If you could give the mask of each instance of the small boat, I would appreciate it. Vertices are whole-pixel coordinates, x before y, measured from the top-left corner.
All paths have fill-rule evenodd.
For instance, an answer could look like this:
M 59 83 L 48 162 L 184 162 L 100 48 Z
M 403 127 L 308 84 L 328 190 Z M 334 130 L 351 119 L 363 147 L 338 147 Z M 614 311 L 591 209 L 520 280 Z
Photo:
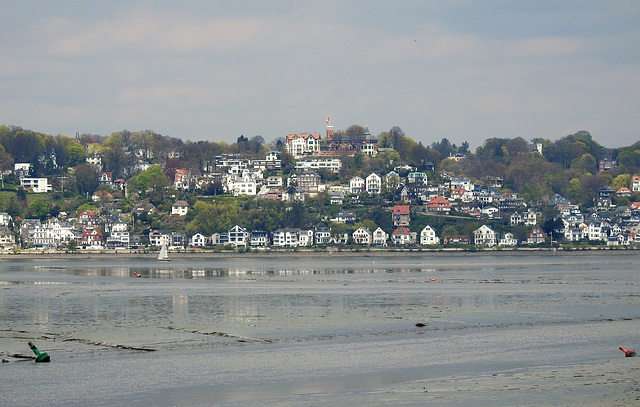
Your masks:
M 163 245 L 161 249 L 160 253 L 158 257 L 158 261 L 170 261 L 166 245 Z

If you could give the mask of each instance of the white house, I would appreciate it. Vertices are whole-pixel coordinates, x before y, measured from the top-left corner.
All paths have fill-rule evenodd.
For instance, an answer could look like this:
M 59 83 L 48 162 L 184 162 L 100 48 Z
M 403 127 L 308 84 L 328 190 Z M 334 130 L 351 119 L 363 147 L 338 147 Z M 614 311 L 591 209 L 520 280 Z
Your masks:
M 171 214 L 173 215 L 184 216 L 188 213 L 189 208 L 189 204 L 186 201 L 182 200 L 177 200 L 172 206 Z
M 420 244 L 423 245 L 436 245 L 440 243 L 440 238 L 436 235 L 436 231 L 431 226 L 427 225 L 423 229 L 420 234 Z
M 398 227 L 392 232 L 391 239 L 394 245 L 400 246 L 401 245 L 408 245 L 416 243 L 417 233 L 410 231 L 408 227 Z
M 341 170 L 342 162 L 337 158 L 320 157 L 322 158 L 309 158 L 298 160 L 295 165 L 295 170 L 312 170 L 325 169 L 333 172 L 337 172 Z
M 632 189 L 630 189 L 634 192 L 636 192 L 640 191 L 640 175 L 634 175 L 632 178 Z
M 356 215 L 354 211 L 351 211 L 342 209 L 336 214 L 335 218 L 332 218 L 331 221 L 335 223 L 348 224 L 353 224 L 356 220 Z
M 15 237 L 13 232 L 6 226 L 0 226 L 0 250 L 12 250 L 15 246 Z
M 529 211 L 524 213 L 520 213 L 516 212 L 511 215 L 510 220 L 511 225 L 523 224 L 526 226 L 535 226 L 537 223 L 537 218 L 534 212 Z
M 505 233 L 503 237 L 503 238 L 500 239 L 499 244 L 501 246 L 517 246 L 517 239 L 515 239 L 513 234 L 511 233 Z
M 496 245 L 496 235 L 493 229 L 486 225 L 482 225 L 481 227 L 473 231 L 474 239 L 474 244 L 477 245 L 489 247 L 492 247 Z
M 15 163 L 14 166 L 14 170 L 15 176 L 19 179 L 28 177 L 31 172 L 32 168 L 32 164 L 30 163 Z
M 366 187 L 366 180 L 358 176 L 354 176 L 349 182 L 349 189 L 350 193 L 354 194 L 358 194 L 363 192 L 364 191 Z
M 52 191 L 52 186 L 48 182 L 48 178 L 21 178 L 20 181 L 20 185 L 25 189 L 29 189 L 36 193 L 46 193 Z
M 257 195 L 257 188 L 258 184 L 256 180 L 250 174 L 246 174 L 240 177 L 236 176 L 232 176 L 228 177 L 227 182 L 227 190 L 235 196 L 244 195 L 248 195 L 253 196 Z
M 250 235 L 250 246 L 253 247 L 265 247 L 269 244 L 268 233 L 265 231 L 252 231 Z
M 387 242 L 389 238 L 388 234 L 381 228 L 379 226 L 372 234 L 372 245 L 380 247 L 387 247 Z
M 12 220 L 12 218 L 7 212 L 4 212 L 0 213 L 0 226 L 6 226 L 10 224 Z
M 318 227 L 315 232 L 315 237 L 314 235 L 316 245 L 320 245 L 329 244 L 331 240 L 331 229 L 325 226 L 321 226 L 323 227 Z
M 296 228 L 281 228 L 274 231 L 272 235 L 272 243 L 274 247 L 299 247 L 299 237 L 300 229 Z
M 206 237 L 200 233 L 196 233 L 191 237 L 189 246 L 194 247 L 204 247 L 206 244 Z
M 85 160 L 87 163 L 97 168 L 102 168 L 102 161 L 101 156 L 97 155 L 92 155 L 94 156 L 87 157 Z
M 50 220 L 43 224 L 38 220 L 26 219 L 21 224 L 20 234 L 23 245 L 29 245 L 40 248 L 54 248 L 58 246 L 66 244 L 71 240 L 76 238 L 76 231 L 71 223 L 67 222 L 62 222 L 58 220 Z
M 163 230 L 151 230 L 149 234 L 149 245 L 160 247 L 164 245 L 169 246 L 170 242 L 170 236 Z
M 314 232 L 313 230 L 300 230 L 299 234 L 298 235 L 298 245 L 304 247 L 313 246 L 313 242 Z
M 285 145 L 288 153 L 298 158 L 306 154 L 312 154 L 319 151 L 321 139 L 319 134 L 311 134 L 308 133 L 304 134 L 290 134 L 285 137 Z
M 366 191 L 370 194 L 380 194 L 381 190 L 382 181 L 381 177 L 374 173 L 371 173 L 366 179 Z
M 117 248 L 128 249 L 130 246 L 130 233 L 127 231 L 112 231 L 110 235 L 106 240 L 106 244 L 107 248 L 119 249 Z
M 237 248 L 238 247 L 246 247 L 249 240 L 249 234 L 246 229 L 239 226 L 240 225 L 236 225 L 228 231 L 228 244 L 232 245 Z
M 361 227 L 352 233 L 352 240 L 354 244 L 363 245 L 371 245 L 373 241 L 373 234 L 367 227 Z

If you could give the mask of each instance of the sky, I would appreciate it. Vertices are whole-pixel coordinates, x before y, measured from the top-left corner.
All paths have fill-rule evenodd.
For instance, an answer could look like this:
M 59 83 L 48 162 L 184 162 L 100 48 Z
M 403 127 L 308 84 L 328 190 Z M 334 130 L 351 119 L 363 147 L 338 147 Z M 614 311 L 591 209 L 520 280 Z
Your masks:
M 143 1 L 0 0 L 0 123 L 54 135 L 84 133 L 106 135 L 123 130 L 148 130 L 187 141 L 235 142 L 239 136 L 261 136 L 268 142 L 291 133 L 324 133 L 327 119 L 337 131 L 355 124 L 368 127 L 373 136 L 398 125 L 410 138 L 427 146 L 444 138 L 457 145 L 467 140 L 473 150 L 490 138 L 558 139 L 586 129 L 604 147 L 627 147 L 640 139 L 640 0 L 575 1 L 469 0 L 371 0 Z

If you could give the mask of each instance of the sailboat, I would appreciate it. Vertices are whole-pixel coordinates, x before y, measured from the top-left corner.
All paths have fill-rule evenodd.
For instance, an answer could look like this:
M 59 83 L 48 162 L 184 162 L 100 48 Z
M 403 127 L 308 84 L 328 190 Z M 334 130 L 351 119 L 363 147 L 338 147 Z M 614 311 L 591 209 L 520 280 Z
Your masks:
M 167 247 L 166 245 L 162 245 L 160 253 L 158 257 L 158 261 L 170 261 L 168 254 Z

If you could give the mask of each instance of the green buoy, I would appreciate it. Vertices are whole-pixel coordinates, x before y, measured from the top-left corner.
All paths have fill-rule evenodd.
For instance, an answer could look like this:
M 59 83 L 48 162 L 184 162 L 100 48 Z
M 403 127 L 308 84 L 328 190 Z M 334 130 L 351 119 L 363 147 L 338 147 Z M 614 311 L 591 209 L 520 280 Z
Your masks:
M 50 356 L 46 353 L 40 352 L 37 348 L 32 342 L 28 342 L 29 345 L 31 349 L 35 354 L 36 355 L 35 362 L 38 363 L 50 362 Z

